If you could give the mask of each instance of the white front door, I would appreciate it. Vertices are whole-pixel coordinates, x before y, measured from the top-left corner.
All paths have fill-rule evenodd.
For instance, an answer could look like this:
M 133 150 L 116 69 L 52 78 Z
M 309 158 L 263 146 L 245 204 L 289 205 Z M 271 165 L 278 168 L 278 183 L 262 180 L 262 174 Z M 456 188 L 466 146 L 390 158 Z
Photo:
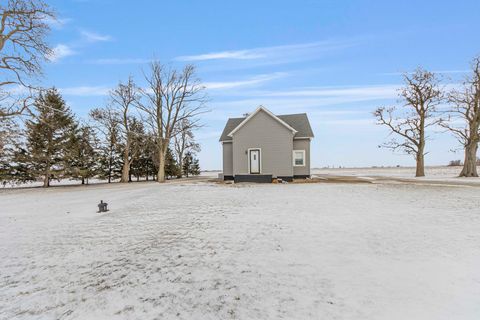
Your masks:
M 260 150 L 258 149 L 251 149 L 253 150 L 249 150 L 250 171 L 250 174 L 259 174 L 260 172 Z

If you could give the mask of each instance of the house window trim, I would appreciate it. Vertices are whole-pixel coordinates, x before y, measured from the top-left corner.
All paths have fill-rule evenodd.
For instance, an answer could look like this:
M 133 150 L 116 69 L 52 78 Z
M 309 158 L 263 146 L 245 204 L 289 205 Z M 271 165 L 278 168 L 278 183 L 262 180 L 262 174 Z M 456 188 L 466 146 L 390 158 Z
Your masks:
M 305 167 L 306 165 L 306 154 L 305 150 L 293 150 L 292 154 L 293 166 L 296 167 Z M 301 165 L 297 165 L 295 162 L 295 153 L 297 153 L 298 152 L 302 152 L 303 156 L 302 155 L 303 163 Z
M 257 147 L 253 147 L 255 148 L 248 148 L 247 151 L 247 155 L 248 173 L 250 175 L 257 175 L 262 174 L 262 149 Z M 250 151 L 252 150 L 258 150 L 259 152 L 259 173 L 249 173 L 251 172 L 250 167 Z

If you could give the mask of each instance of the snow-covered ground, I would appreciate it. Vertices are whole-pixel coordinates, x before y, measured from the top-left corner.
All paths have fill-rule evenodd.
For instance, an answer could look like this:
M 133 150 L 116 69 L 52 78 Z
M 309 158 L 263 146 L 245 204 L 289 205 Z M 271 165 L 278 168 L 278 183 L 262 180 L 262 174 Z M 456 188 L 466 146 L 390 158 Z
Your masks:
M 355 175 L 357 176 L 361 175 L 370 176 L 385 176 L 394 177 L 413 178 L 415 175 L 415 167 L 367 167 L 363 168 L 316 168 L 312 170 L 312 173 L 323 174 L 321 173 L 331 174 Z M 425 178 L 448 179 L 457 177 L 461 171 L 462 167 L 454 166 L 451 167 L 447 166 L 425 166 Z
M 227 185 L 204 182 L 175 181 L 166 184 L 146 183 L 56 187 L 49 189 L 5 189 L 0 192 L 0 319 L 357 319 L 480 319 L 480 188 L 473 186 L 447 186 L 396 184 L 313 184 Z M 111 211 L 105 214 L 94 213 L 100 199 L 109 203 Z
M 432 182 L 449 184 L 455 184 L 480 185 L 480 178 L 470 178 L 458 177 L 462 167 L 434 166 L 427 166 L 425 169 L 425 177 L 415 178 L 415 167 L 383 167 L 361 168 L 318 168 L 312 169 L 312 176 L 327 176 L 331 175 L 342 176 L 369 177 L 375 180 L 380 180 L 377 178 L 408 179 L 412 181 L 423 182 Z M 480 173 L 480 166 L 478 170 Z

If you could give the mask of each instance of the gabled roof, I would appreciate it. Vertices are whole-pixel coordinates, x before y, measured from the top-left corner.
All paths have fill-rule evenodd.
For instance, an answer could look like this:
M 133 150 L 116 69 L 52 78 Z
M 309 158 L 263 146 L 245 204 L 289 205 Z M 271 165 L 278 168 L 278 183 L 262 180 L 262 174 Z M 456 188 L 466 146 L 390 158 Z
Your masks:
M 251 119 L 255 116 L 258 112 L 263 111 L 273 118 L 273 119 L 277 121 L 288 129 L 292 131 L 294 135 L 297 131 L 289 125 L 269 111 L 269 110 L 262 106 L 259 106 L 254 112 L 250 114 L 236 127 L 227 135 L 230 137 Z
M 259 107 L 255 112 L 249 115 L 249 117 L 235 118 L 230 118 L 227 122 L 219 141 L 232 141 L 231 133 L 237 130 L 250 119 L 255 114 L 260 110 L 266 110 L 268 113 L 287 125 L 287 128 L 292 129 L 292 132 L 294 132 L 294 138 L 313 138 L 314 135 L 312 130 L 306 113 L 296 114 L 280 115 L 276 116 L 274 115 L 264 107 Z

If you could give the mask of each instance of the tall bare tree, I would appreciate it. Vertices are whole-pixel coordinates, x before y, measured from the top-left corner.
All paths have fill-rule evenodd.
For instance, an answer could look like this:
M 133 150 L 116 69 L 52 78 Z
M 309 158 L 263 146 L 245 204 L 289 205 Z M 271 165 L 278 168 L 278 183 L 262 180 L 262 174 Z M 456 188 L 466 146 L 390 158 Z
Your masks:
M 110 96 L 112 107 L 116 109 L 120 116 L 123 135 L 124 150 L 123 153 L 123 167 L 120 182 L 129 182 L 130 173 L 129 173 L 131 164 L 134 158 L 132 154 L 132 142 L 134 133 L 130 127 L 132 120 L 131 114 L 132 108 L 136 106 L 139 101 L 139 90 L 130 76 L 126 84 L 120 82 L 117 87 L 110 92 Z
M 53 51 L 47 43 L 46 38 L 50 30 L 48 20 L 55 19 L 55 15 L 48 5 L 43 0 L 9 0 L 0 2 L 0 109 L 0 117 L 12 116 L 21 114 L 28 109 L 32 101 L 31 94 L 19 99 L 16 93 L 24 91 L 28 92 L 33 87 L 29 82 L 32 78 L 41 74 L 42 70 L 41 64 L 51 56 Z
M 445 128 L 452 133 L 464 149 L 464 161 L 463 168 L 460 174 L 461 177 L 478 177 L 477 166 L 477 152 L 480 139 L 480 55 L 472 60 L 472 75 L 465 80 L 461 89 L 451 91 L 448 95 L 448 100 L 450 103 L 450 109 L 447 111 L 448 115 L 447 121 L 442 122 L 441 126 Z
M 421 68 L 417 68 L 413 74 L 406 73 L 403 76 L 405 83 L 405 87 L 399 90 L 399 96 L 403 104 L 400 108 L 394 106 L 389 108 L 381 107 L 374 111 L 373 113 L 377 120 L 377 124 L 385 126 L 390 130 L 390 134 L 394 134 L 397 136 L 380 146 L 396 151 L 400 150 L 408 154 L 413 155 L 416 161 L 416 177 L 425 176 L 424 167 L 425 146 L 427 138 L 427 129 L 440 123 L 441 121 L 436 114 L 436 108 L 441 101 L 443 96 L 438 77 L 433 73 L 425 70 Z
M 204 92 L 204 88 L 195 74 L 195 69 L 193 65 L 187 65 L 180 71 L 166 67 L 156 60 L 150 64 L 150 72 L 144 76 L 149 86 L 142 92 L 146 100 L 138 107 L 147 115 L 147 119 L 151 126 L 156 138 L 156 149 L 158 156 L 158 167 L 157 182 L 165 182 L 165 158 L 167 150 L 178 124 L 186 119 L 194 120 L 203 110 L 206 99 Z
M 173 144 L 178 167 L 183 169 L 183 159 L 186 151 L 197 152 L 201 150 L 200 144 L 195 141 L 193 130 L 200 127 L 197 123 L 194 123 L 188 119 L 184 119 L 177 124 L 176 134 L 174 136 L 174 142 Z M 183 176 L 182 175 L 182 170 L 179 171 L 179 177 Z

